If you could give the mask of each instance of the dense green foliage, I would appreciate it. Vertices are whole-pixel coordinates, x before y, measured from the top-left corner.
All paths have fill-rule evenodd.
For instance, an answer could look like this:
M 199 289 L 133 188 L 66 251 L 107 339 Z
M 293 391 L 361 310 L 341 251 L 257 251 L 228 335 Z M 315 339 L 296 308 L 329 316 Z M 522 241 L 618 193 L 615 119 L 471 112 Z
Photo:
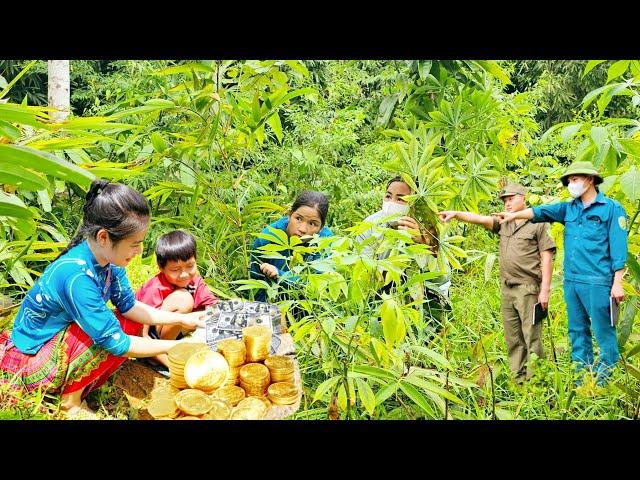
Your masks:
M 298 192 L 306 188 L 325 191 L 332 200 L 327 223 L 338 236 L 306 247 L 283 237 L 272 253 L 293 249 L 292 269 L 305 278 L 304 287 L 282 300 L 298 350 L 305 393 L 297 418 L 566 418 L 637 418 L 640 407 L 638 395 L 640 335 L 634 327 L 640 284 L 638 213 L 640 206 L 640 123 L 638 119 L 640 62 L 338 61 L 214 61 L 72 62 L 72 109 L 76 116 L 61 124 L 47 123 L 47 112 L 38 96 L 27 96 L 27 105 L 0 102 L 0 259 L 0 285 L 5 303 L 17 302 L 74 231 L 81 216 L 83 192 L 92 176 L 122 181 L 144 193 L 152 204 L 153 218 L 142 262 L 135 260 L 129 268 L 133 286 L 141 284 L 153 270 L 152 248 L 158 235 L 175 228 L 189 229 L 198 239 L 200 272 L 219 297 L 247 296 L 262 283 L 248 279 L 249 250 L 257 232 L 284 213 Z M 543 335 L 548 358 L 537 360 L 534 379 L 519 389 L 512 383 L 506 359 L 496 263 L 497 240 L 478 227 L 438 223 L 435 213 L 443 208 L 487 212 L 502 210 L 494 192 L 508 180 L 518 180 L 531 188 L 530 205 L 567 198 L 558 181 L 560 172 L 575 158 L 592 160 L 606 177 L 602 189 L 625 206 L 630 219 L 630 252 L 625 287 L 627 294 L 618 334 L 624 358 L 605 392 L 592 389 L 593 396 L 575 395 L 562 290 L 562 226 L 554 225 L 552 232 L 560 248 L 555 263 L 549 323 Z M 386 180 L 400 173 L 414 189 L 411 214 L 439 238 L 435 248 L 414 244 L 406 233 L 389 230 L 359 246 L 354 237 L 369 226 L 360 222 L 379 208 Z M 8 82 L 21 74 L 0 62 L 1 94 L 19 103 L 34 86 L 42 64 L 26 63 L 21 90 Z M 422 300 L 450 274 L 452 313 L 445 314 L 443 331 L 433 334 L 433 314 Z M 332 254 L 306 266 L 298 262 L 300 253 L 330 246 Z M 392 253 L 383 261 L 367 252 L 367 247 Z M 0 327 L 10 323 L 12 309 L 5 308 Z M 395 284 L 388 295 L 376 294 L 392 280 Z M 281 293 L 271 286 L 271 299 Z

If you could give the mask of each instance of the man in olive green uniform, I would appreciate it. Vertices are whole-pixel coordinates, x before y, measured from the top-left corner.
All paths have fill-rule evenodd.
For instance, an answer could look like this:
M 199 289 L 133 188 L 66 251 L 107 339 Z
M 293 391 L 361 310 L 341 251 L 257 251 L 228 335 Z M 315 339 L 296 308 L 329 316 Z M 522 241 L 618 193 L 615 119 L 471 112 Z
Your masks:
M 500 223 L 496 217 L 480 215 L 468 212 L 452 211 L 439 212 L 440 221 L 447 222 L 454 218 L 462 221 L 481 225 L 500 237 L 500 251 L 501 307 L 510 367 L 518 384 L 533 374 L 527 363 L 531 353 L 536 353 L 539 357 L 543 357 L 542 322 L 533 323 L 534 304 L 539 303 L 546 309 L 548 305 L 555 247 L 555 243 L 548 233 L 548 223 L 535 224 L 528 221 Z M 500 194 L 505 206 L 505 210 L 515 212 L 527 208 L 525 200 L 527 189 L 519 184 L 508 184 Z

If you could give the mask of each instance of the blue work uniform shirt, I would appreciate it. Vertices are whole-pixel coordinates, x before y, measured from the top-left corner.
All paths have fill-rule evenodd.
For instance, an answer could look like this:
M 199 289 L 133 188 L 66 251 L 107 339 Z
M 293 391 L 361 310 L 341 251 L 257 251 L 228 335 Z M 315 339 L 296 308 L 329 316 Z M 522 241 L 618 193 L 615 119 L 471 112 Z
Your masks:
M 628 252 L 627 237 L 627 218 L 625 210 L 620 203 L 605 196 L 602 192 L 598 192 L 593 202 L 585 208 L 580 198 L 569 201 L 540 206 L 532 208 L 534 216 L 531 222 L 558 222 L 564 224 L 564 280 L 608 286 L 612 285 L 615 272 L 624 268 Z
M 135 294 L 131 288 L 124 268 L 109 264 L 101 268 L 85 240 L 49 265 L 25 297 L 14 322 L 11 339 L 15 346 L 23 353 L 34 354 L 57 333 L 73 322 L 77 323 L 97 345 L 115 355 L 122 356 L 129 350 L 130 338 L 123 331 L 117 318 L 106 302 L 110 300 L 121 313 L 125 313 L 135 305 Z

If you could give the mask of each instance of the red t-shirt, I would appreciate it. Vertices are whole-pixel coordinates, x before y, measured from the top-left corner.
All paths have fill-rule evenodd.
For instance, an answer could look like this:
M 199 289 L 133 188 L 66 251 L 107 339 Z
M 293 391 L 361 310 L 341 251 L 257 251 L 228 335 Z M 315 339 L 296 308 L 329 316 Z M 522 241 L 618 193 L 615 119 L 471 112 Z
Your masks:
M 166 297 L 174 291 L 176 287 L 167 281 L 166 276 L 161 272 L 149 280 L 136 292 L 135 296 L 136 300 L 156 308 L 160 308 Z M 201 276 L 196 275 L 187 287 L 194 297 L 194 301 L 193 312 L 205 307 L 216 303 L 217 299 L 209 289 Z

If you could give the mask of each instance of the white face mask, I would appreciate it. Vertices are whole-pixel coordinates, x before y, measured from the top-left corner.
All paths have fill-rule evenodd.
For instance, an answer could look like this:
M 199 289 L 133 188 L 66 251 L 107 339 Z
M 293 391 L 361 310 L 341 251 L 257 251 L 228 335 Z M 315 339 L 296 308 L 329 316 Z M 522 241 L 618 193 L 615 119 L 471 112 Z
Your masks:
M 410 206 L 407 204 L 401 204 L 393 202 L 387 201 L 383 201 L 382 206 L 382 213 L 386 216 L 397 214 L 404 216 L 408 214 Z
M 573 198 L 577 198 L 581 196 L 587 189 L 588 188 L 584 185 L 584 181 L 576 181 L 574 182 L 569 184 L 567 188 L 570 194 Z

